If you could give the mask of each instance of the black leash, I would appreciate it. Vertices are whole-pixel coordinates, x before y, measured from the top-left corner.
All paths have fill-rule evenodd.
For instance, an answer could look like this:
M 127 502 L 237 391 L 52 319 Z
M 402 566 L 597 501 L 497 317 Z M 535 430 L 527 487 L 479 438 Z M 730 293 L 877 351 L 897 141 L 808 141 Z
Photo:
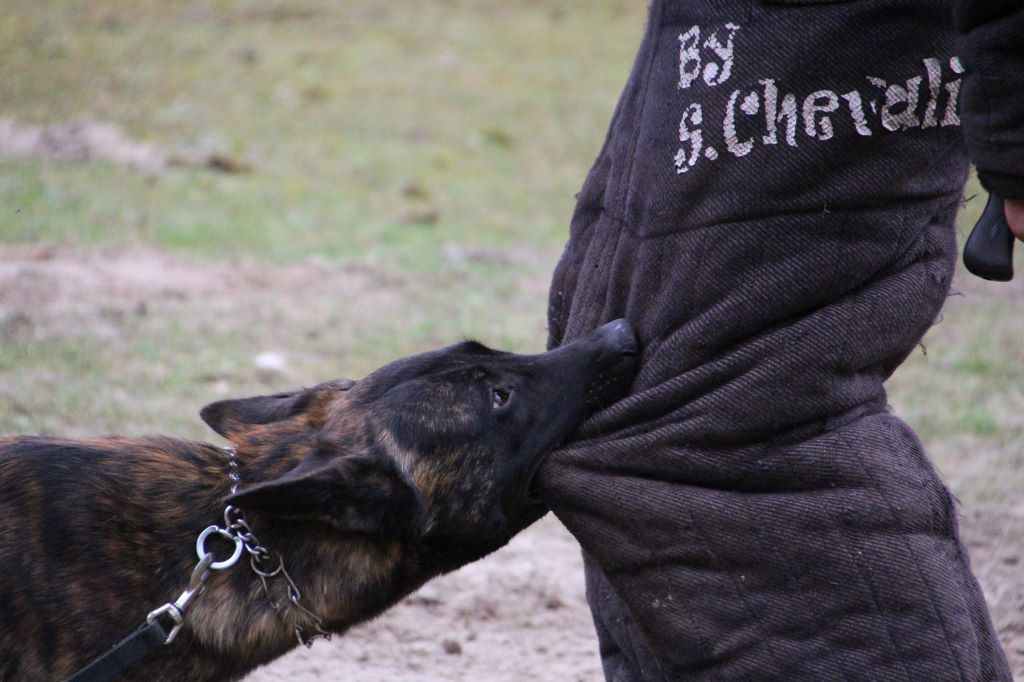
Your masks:
M 67 679 L 66 682 L 107 682 L 114 679 L 135 662 L 167 642 L 169 632 L 157 619 L 153 619 L 117 644 L 113 648 Z
M 192 572 L 188 586 L 176 600 L 165 604 L 149 613 L 144 624 L 108 651 L 68 678 L 64 682 L 110 682 L 138 660 L 159 647 L 172 642 L 182 627 L 187 606 L 194 596 L 203 592 L 211 570 L 221 570 L 232 567 L 238 560 L 242 551 L 242 541 L 217 526 L 210 526 L 202 532 L 197 540 L 197 554 L 201 557 Z M 212 533 L 216 533 L 235 543 L 235 551 L 229 558 L 221 562 L 215 562 L 214 554 L 205 550 L 205 541 Z M 169 629 L 160 621 L 161 617 L 170 623 Z

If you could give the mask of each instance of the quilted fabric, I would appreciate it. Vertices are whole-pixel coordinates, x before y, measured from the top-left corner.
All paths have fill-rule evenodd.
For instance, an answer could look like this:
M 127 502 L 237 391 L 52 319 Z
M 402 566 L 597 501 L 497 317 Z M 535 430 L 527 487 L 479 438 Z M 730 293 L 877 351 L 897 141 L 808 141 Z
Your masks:
M 953 224 L 967 170 L 957 103 L 964 66 L 956 56 L 949 3 L 930 0 L 773 0 L 655 0 L 640 50 L 604 144 L 580 194 L 568 243 L 552 282 L 549 315 L 552 346 L 577 338 L 604 322 L 623 316 L 634 323 L 643 346 L 642 367 L 630 396 L 589 420 L 575 440 L 549 457 L 538 477 L 548 504 L 579 540 L 586 556 L 589 595 L 609 680 L 1009 680 L 1009 670 L 958 534 L 955 504 L 912 430 L 888 410 L 883 383 L 933 323 L 948 292 L 956 251 Z

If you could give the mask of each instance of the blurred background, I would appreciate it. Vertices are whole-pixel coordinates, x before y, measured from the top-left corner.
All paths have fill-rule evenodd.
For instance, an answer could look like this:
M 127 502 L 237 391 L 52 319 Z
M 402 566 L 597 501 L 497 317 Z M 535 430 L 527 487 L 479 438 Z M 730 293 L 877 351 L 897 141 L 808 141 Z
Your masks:
M 205 2 L 0 0 L 0 432 L 68 435 L 164 433 L 215 441 L 196 413 L 215 399 L 283 390 L 341 376 L 358 377 L 391 359 L 468 337 L 520 352 L 540 351 L 545 341 L 546 283 L 566 236 L 575 195 L 599 146 L 643 29 L 645 3 L 604 0 L 330 2 L 326 0 Z M 600 676 L 575 543 L 556 522 L 548 517 L 493 557 L 429 585 L 386 616 L 336 641 L 298 652 L 253 675 L 250 680 L 599 680 Z M 987 284 L 960 272 L 942 319 L 891 384 L 894 408 L 915 427 L 962 504 L 964 535 L 1017 674 L 1024 676 L 1024 331 L 1024 274 L 1011 284 Z M 961 239 L 984 205 L 982 194 L 964 204 Z

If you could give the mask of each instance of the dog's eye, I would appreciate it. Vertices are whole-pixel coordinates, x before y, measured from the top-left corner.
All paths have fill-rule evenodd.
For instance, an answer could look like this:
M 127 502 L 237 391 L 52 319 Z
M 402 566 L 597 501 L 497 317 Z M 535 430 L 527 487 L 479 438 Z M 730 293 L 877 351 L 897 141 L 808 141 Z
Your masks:
M 508 404 L 512 394 L 512 390 L 508 388 L 494 388 L 492 391 L 492 408 L 499 409 Z

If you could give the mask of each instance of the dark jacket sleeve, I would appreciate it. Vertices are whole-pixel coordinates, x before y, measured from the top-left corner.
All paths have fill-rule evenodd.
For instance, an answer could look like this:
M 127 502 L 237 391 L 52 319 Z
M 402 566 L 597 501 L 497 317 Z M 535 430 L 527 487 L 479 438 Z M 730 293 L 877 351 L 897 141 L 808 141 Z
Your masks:
M 961 120 L 970 156 L 984 187 L 1007 198 L 1024 199 L 1024 0 L 955 0 L 955 19 L 960 35 L 960 54 L 966 70 L 961 91 Z

